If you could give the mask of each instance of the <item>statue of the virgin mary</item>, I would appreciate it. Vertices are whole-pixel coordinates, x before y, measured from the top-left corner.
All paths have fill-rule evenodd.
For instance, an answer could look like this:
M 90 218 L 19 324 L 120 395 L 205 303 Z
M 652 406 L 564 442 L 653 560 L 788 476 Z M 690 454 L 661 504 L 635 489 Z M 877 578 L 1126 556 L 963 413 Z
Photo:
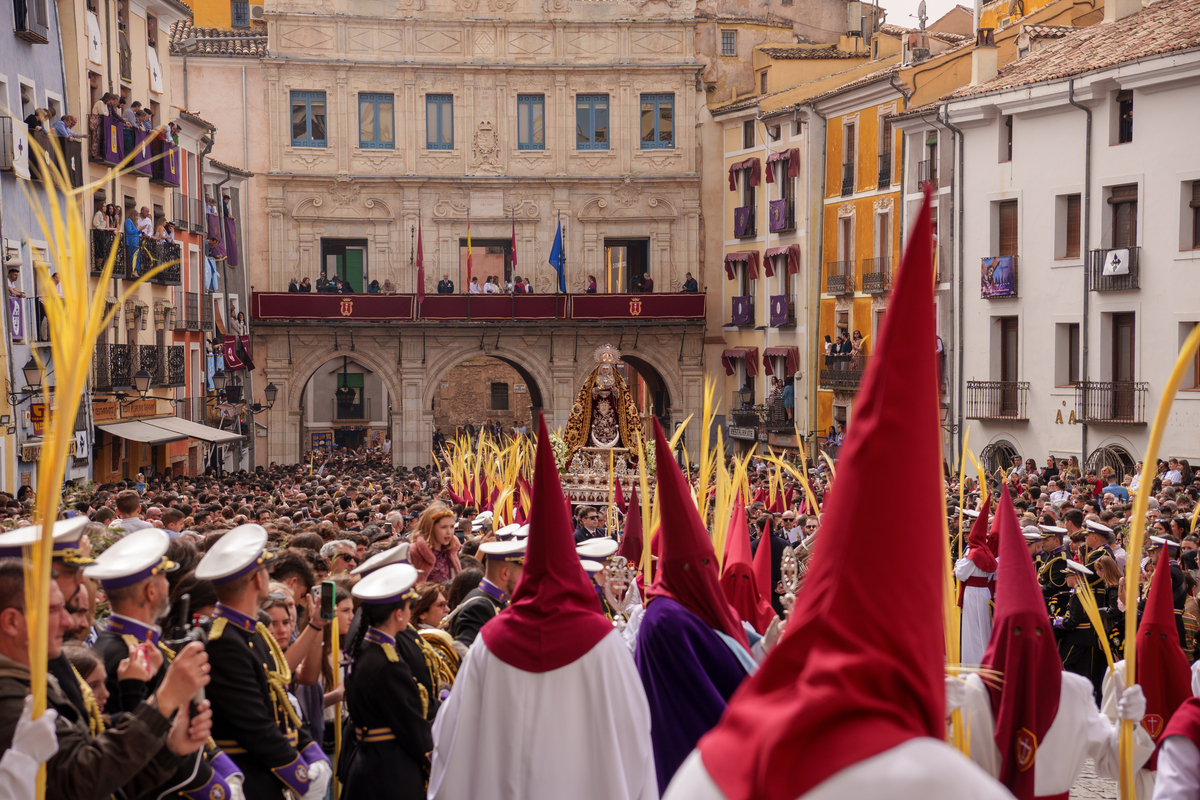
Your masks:
M 564 441 L 572 455 L 582 447 L 607 448 L 631 448 L 635 453 L 641 434 L 638 412 L 631 393 L 616 367 L 620 354 L 612 344 L 604 344 L 596 349 L 594 357 L 597 364 L 583 384 L 575 400 L 564 434 Z

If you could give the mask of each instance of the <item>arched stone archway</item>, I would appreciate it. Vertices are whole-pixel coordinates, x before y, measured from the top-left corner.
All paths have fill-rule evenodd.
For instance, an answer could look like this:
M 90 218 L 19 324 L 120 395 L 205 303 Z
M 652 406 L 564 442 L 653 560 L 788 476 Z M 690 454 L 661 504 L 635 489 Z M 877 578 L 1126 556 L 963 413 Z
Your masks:
M 484 356 L 498 359 L 512 367 L 526 380 L 530 390 L 530 400 L 535 409 L 550 412 L 553 408 L 552 378 L 530 353 L 522 353 L 506 347 L 480 350 L 477 345 L 475 347 L 463 346 L 439 353 L 435 360 L 426 365 L 426 385 L 422 394 L 422 409 L 430 410 L 437 385 L 451 370 L 468 359 Z

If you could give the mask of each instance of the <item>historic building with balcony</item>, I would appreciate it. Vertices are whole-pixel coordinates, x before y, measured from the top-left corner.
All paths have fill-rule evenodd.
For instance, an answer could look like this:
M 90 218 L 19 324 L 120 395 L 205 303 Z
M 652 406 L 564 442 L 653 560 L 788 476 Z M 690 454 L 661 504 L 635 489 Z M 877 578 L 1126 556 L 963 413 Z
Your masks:
M 961 170 L 952 184 L 963 215 L 962 397 L 973 448 L 983 449 L 989 466 L 1010 463 L 1011 457 L 1075 456 L 1087 467 L 1111 466 L 1124 475 L 1144 458 L 1151 424 L 1182 341 L 1200 321 L 1200 286 L 1194 275 L 1200 260 L 1200 162 L 1191 133 L 1200 121 L 1200 28 L 1195 0 L 1166 0 L 1143 8 L 1136 2 L 1109 2 L 1102 22 L 1081 31 L 1022 24 L 1011 59 L 989 41 L 976 48 L 973 81 L 924 112 L 962 135 Z M 1200 368 L 1193 358 L 1176 396 L 1158 457 L 1196 458 Z
M 41 308 L 41 295 L 48 290 L 36 280 L 34 259 L 47 260 L 49 248 L 36 221 L 34 206 L 46 211 L 42 162 L 30 155 L 31 140 L 49 152 L 57 142 L 77 186 L 82 181 L 80 143 L 50 137 L 51 126 L 65 114 L 80 114 L 68 104 L 60 54 L 60 7 L 52 0 L 4 4 L 0 19 L 0 104 L 4 116 L 0 116 L 0 227 L 5 272 L 17 270 L 16 280 L 5 284 L 6 318 L 2 371 L 7 397 L 0 414 L 0 489 L 12 493 L 21 485 L 35 485 L 41 443 L 48 417 L 41 384 L 54 385 L 48 325 Z M 68 463 L 67 478 L 87 478 L 88 453 L 85 448 Z M 41 108 L 50 114 L 35 133 L 26 123 Z M 86 430 L 85 413 L 78 429 Z

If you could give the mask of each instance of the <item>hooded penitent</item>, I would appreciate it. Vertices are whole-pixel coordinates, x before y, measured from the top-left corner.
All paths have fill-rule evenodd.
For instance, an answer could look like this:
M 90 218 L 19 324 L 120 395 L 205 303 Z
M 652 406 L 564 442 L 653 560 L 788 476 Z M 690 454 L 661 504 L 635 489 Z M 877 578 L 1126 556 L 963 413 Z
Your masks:
M 643 542 L 640 505 L 636 487 L 632 491 L 625 522 L 624 533 L 618 555 L 625 558 L 633 568 L 637 568 L 641 562 L 643 551 Z
M 1053 632 L 1048 622 L 1045 601 L 1007 489 L 1001 488 L 997 514 L 1000 552 L 993 628 L 982 664 L 983 668 L 994 671 L 983 677 L 989 693 L 995 728 L 995 741 L 1001 757 L 999 779 L 1018 800 L 1031 800 L 1034 796 L 1034 780 L 1037 749 L 1056 717 L 1060 700 L 1062 664 Z
M 856 401 L 854 418 L 838 463 L 838 491 L 828 496 L 812 563 L 784 636 L 760 668 L 740 689 L 718 725 L 701 740 L 699 749 L 706 772 L 729 800 L 794 800 L 846 768 L 921 736 L 944 740 L 943 552 L 945 547 L 941 443 L 937 385 L 928 192 L 896 279 L 880 337 Z M 863 543 L 878 534 L 879 508 L 905 508 L 888 533 L 894 543 L 888 568 L 906 577 L 904 591 L 887 594 L 887 614 L 877 613 L 881 590 L 878 572 L 863 564 Z M 893 460 L 902 452 L 908 464 L 905 480 L 878 482 L 879 465 Z
M 752 564 L 750 541 L 744 503 L 739 492 L 733 510 L 726 539 L 725 557 L 720 577 L 720 584 L 726 598 L 741 620 L 748 622 L 761 633 L 761 621 L 769 612 L 773 615 L 759 588 Z M 764 546 L 769 554 L 769 539 L 760 543 L 760 552 Z
M 1136 678 L 1146 697 L 1146 713 L 1141 723 L 1158 746 L 1164 729 L 1176 711 L 1191 695 L 1191 670 L 1179 642 L 1174 612 L 1171 569 L 1155 569 L 1144 612 L 1137 629 Z M 1147 764 L 1145 769 L 1157 770 L 1157 748 Z M 1160 564 L 1166 565 L 1166 559 L 1160 559 Z
M 544 418 L 540 416 L 531 513 L 523 574 L 515 590 L 509 607 L 479 630 L 489 650 L 505 663 L 527 672 L 541 673 L 557 669 L 573 662 L 585 654 L 614 628 L 599 610 L 594 589 L 582 567 L 575 548 L 569 516 L 564 505 L 561 485 Z

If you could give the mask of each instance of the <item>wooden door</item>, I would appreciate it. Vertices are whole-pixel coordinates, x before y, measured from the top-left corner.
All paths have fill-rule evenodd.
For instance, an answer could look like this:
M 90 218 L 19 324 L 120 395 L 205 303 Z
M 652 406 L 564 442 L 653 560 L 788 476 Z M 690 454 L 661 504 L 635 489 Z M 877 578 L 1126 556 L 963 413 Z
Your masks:
M 1005 317 L 1000 319 L 1001 329 L 1001 362 L 1000 379 L 1002 383 L 1001 392 L 1001 415 L 1017 414 L 1018 409 L 1018 397 L 1017 388 L 1019 360 L 1018 355 L 1019 333 L 1017 317 Z
M 1112 419 L 1132 419 L 1135 411 L 1134 405 L 1135 355 L 1135 315 L 1131 313 L 1113 314 L 1112 335 L 1112 378 L 1113 382 Z

